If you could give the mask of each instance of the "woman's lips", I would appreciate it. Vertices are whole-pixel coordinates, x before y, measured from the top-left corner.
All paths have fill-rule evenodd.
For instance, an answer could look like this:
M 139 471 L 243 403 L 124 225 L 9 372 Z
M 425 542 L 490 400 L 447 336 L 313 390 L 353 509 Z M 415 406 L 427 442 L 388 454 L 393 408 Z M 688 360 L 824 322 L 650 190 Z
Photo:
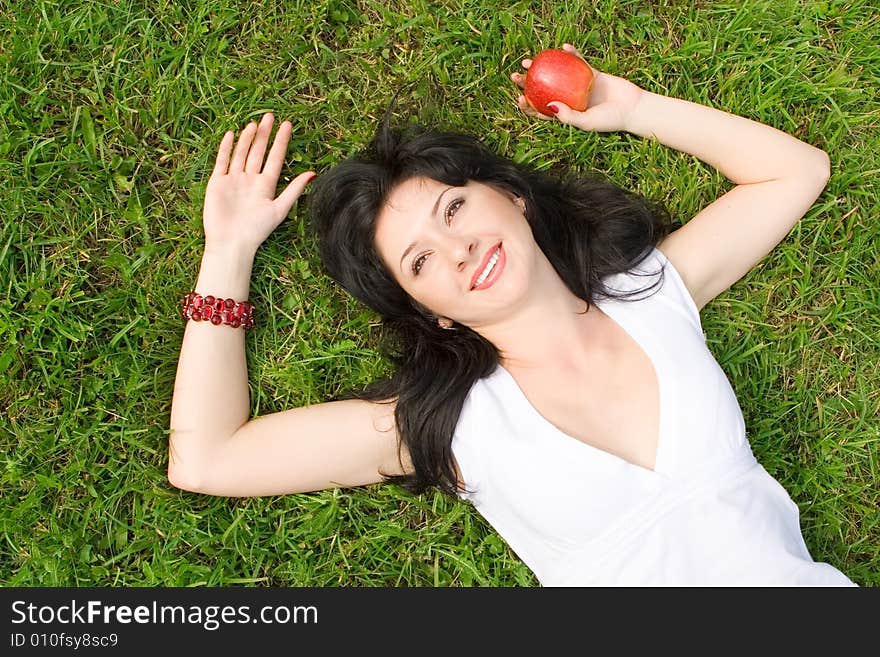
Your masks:
M 489 251 L 480 268 L 476 271 L 473 281 L 477 280 L 484 270 L 489 261 L 496 251 L 498 252 L 498 257 L 496 262 L 486 279 L 479 286 L 472 286 L 472 291 L 478 291 L 487 289 L 493 285 L 499 278 L 503 270 L 506 263 L 506 255 L 502 243 L 499 243 Z

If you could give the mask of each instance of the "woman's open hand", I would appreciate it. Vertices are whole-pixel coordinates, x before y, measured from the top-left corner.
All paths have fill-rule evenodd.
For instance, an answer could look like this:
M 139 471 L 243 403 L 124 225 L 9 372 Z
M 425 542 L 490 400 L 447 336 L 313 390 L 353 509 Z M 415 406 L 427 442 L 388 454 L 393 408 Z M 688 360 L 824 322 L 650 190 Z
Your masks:
M 557 107 L 558 113 L 552 118 L 538 112 L 529 104 L 524 95 L 518 96 L 518 106 L 526 115 L 545 120 L 556 119 L 563 123 L 571 125 L 587 131 L 608 132 L 626 130 L 628 118 L 632 115 L 644 91 L 639 87 L 623 78 L 600 72 L 591 66 L 594 76 L 588 107 L 583 113 L 572 109 L 560 101 L 554 101 L 548 105 Z M 510 78 L 522 89 L 525 85 L 525 74 L 513 73 Z M 563 44 L 563 50 L 584 59 L 571 44 Z M 532 59 L 523 59 L 522 66 L 527 70 L 531 65 Z
M 219 147 L 215 165 L 206 189 L 203 217 L 206 251 L 256 251 L 259 246 L 284 219 L 307 184 L 316 174 L 310 171 L 299 174 L 275 199 L 275 193 L 292 129 L 290 122 L 285 121 L 280 125 L 267 158 L 263 161 L 274 119 L 271 113 L 266 113 L 258 125 L 252 121 L 244 128 L 233 151 L 234 132 L 229 131 L 224 134 Z

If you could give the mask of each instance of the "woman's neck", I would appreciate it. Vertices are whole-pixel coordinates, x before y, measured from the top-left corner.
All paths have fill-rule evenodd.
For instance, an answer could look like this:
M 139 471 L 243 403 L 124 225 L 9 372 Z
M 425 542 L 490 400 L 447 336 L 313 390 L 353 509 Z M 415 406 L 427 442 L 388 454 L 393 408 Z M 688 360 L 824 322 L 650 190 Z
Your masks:
M 540 269 L 528 296 L 518 308 L 513 309 L 509 317 L 495 324 L 477 329 L 482 336 L 494 344 L 500 353 L 502 366 L 510 371 L 531 372 L 542 370 L 587 371 L 597 350 L 605 346 L 599 342 L 596 321 L 600 314 L 594 306 L 590 306 L 568 289 L 548 261 L 547 266 Z

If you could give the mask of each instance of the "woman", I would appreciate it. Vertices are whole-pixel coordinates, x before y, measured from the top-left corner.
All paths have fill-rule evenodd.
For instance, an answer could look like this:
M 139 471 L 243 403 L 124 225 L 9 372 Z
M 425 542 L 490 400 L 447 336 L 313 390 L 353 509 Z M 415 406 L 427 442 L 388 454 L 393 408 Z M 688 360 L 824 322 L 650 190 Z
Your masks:
M 198 283 L 185 300 L 186 327 L 172 403 L 169 480 L 182 489 L 225 496 L 269 495 L 395 481 L 417 492 L 431 485 L 469 499 L 546 585 L 854 585 L 834 567 L 812 561 L 800 533 L 797 505 L 752 456 L 739 407 L 723 372 L 706 347 L 698 310 L 749 271 L 781 240 L 821 193 L 830 174 L 827 154 L 773 128 L 699 105 L 650 93 L 621 78 L 596 71 L 590 109 L 579 113 L 556 101 L 556 121 L 595 132 L 625 130 L 699 157 L 738 185 L 676 230 L 662 210 L 595 178 L 557 181 L 494 155 L 473 139 L 445 133 L 381 129 L 369 150 L 318 178 L 310 204 L 325 268 L 343 287 L 380 313 L 396 347 L 396 373 L 355 397 L 250 419 L 243 329 L 254 324 L 247 300 L 253 255 L 316 174 L 306 171 L 273 199 L 291 129 L 283 122 L 263 166 L 273 117 L 245 127 L 233 152 L 233 133 L 224 134 L 206 194 L 204 217 L 206 241 Z M 520 95 L 521 111 L 539 117 Z

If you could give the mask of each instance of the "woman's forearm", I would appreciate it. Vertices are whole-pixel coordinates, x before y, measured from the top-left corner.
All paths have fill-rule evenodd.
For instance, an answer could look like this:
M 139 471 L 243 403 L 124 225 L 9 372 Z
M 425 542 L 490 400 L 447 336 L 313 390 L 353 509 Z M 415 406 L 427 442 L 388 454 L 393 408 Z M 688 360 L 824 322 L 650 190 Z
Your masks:
M 204 322 L 188 321 L 185 329 L 174 387 L 170 420 L 169 480 L 178 482 L 196 477 L 206 456 L 216 452 L 216 445 L 227 439 L 249 419 L 249 398 L 244 329 Z M 202 257 L 200 271 L 194 291 L 204 296 L 210 295 L 242 301 L 248 298 L 253 256 L 250 252 L 206 253 Z
M 654 137 L 662 144 L 694 156 L 715 168 L 736 184 L 756 183 L 828 167 L 828 157 L 823 151 L 769 126 L 732 114 L 687 101 L 645 91 L 627 122 L 626 131 L 645 137 Z

